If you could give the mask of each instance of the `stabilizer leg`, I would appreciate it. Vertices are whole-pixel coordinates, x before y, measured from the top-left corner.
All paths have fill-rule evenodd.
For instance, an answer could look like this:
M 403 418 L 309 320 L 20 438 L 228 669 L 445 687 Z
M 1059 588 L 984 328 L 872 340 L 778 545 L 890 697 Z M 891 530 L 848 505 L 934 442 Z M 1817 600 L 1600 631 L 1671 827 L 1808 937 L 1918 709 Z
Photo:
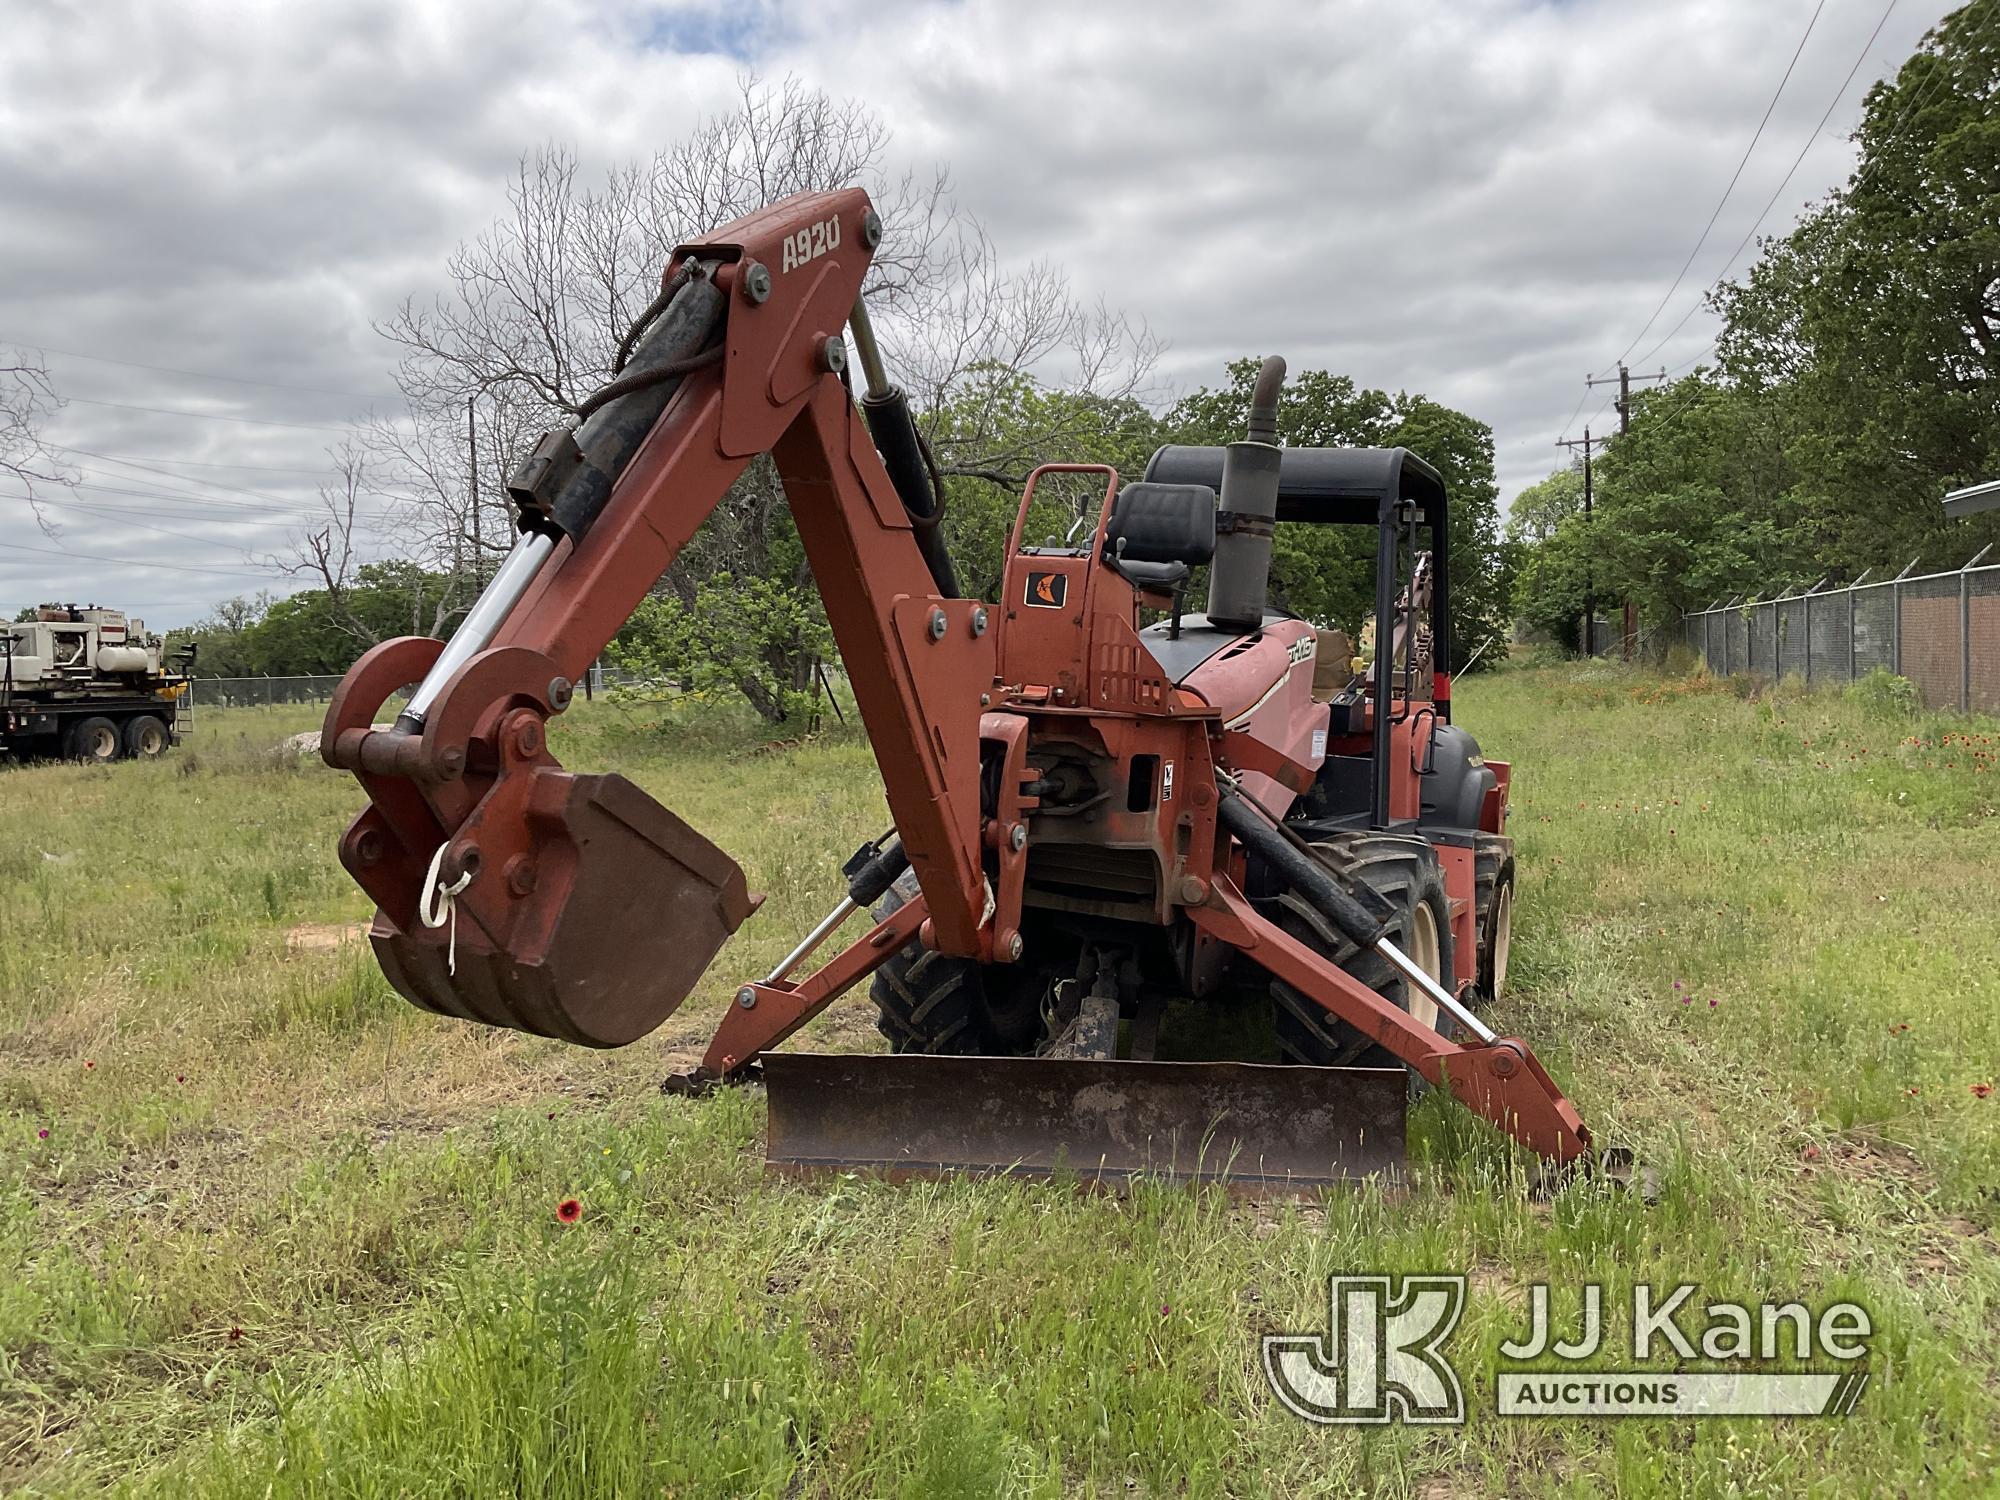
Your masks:
M 1472 1110 L 1537 1153 L 1561 1163 L 1588 1157 L 1591 1147 L 1590 1131 L 1523 1041 L 1507 1037 L 1464 1047 L 1447 1040 L 1259 915 L 1232 882 L 1218 878 L 1206 905 L 1187 909 L 1191 920 L 1386 1048 L 1436 1087 L 1448 1089 Z
M 867 933 L 807 979 L 796 985 L 783 980 L 748 983 L 738 989 L 731 1007 L 711 1041 L 701 1066 L 693 1073 L 668 1079 L 667 1092 L 699 1092 L 704 1086 L 742 1074 L 760 1055 L 792 1035 L 853 986 L 865 979 L 915 937 L 930 911 L 921 893 L 916 893 Z

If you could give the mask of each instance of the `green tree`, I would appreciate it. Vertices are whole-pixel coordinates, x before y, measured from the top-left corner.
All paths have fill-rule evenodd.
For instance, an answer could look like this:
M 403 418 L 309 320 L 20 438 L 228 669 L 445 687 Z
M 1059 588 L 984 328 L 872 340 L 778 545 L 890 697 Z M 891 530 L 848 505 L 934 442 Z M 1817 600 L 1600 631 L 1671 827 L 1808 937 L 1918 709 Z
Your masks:
M 787 723 L 810 712 L 816 664 L 832 651 L 831 635 L 816 597 L 785 582 L 756 578 L 738 579 L 725 574 L 699 584 L 691 601 L 660 595 L 644 601 L 605 653 L 614 666 L 699 694 L 740 691 L 768 720 Z
M 1964 560 L 1968 531 L 1944 521 L 1937 501 L 1945 490 L 2000 471 L 2000 181 L 2000 6 L 1983 2 L 1952 13 L 1889 81 L 1871 91 L 1856 138 L 1862 155 L 1855 176 L 1783 239 L 1770 244 L 1743 284 L 1725 288 L 1718 303 L 1729 324 L 1720 345 L 1724 375 L 1773 406 L 1793 474 L 1801 525 L 1823 570 L 1851 573 L 1920 556 L 1945 567 Z
M 1135 398 L 1045 385 L 1019 370 L 990 363 L 971 373 L 953 398 L 931 413 L 925 427 L 930 441 L 942 451 L 982 451 L 1006 456 L 983 475 L 947 475 L 945 537 L 963 588 L 982 597 L 996 597 L 1007 541 L 1029 473 L 1043 463 L 1097 463 L 1113 465 L 1127 482 L 1138 477 L 1153 449 L 1162 441 L 1159 419 Z M 1067 535 L 1079 517 L 1095 518 L 1105 483 L 1097 476 L 1051 476 L 1040 484 L 1022 536 L 1030 546 Z
M 1947 523 L 1938 502 L 1945 490 L 2000 473 L 2000 111 L 2000 6 L 1988 2 L 1954 11 L 1865 103 L 1856 173 L 1808 213 L 1789 235 L 1765 242 L 1750 273 L 1712 298 L 1724 322 L 1717 365 L 1635 397 L 1630 431 L 1611 442 L 1597 469 L 1596 520 L 1586 531 L 1544 509 L 1561 498 L 1539 486 L 1518 502 L 1516 605 L 1522 616 L 1555 631 L 1579 602 L 1575 576 L 1587 561 L 1602 599 L 1635 601 L 1654 625 L 1723 597 L 1900 567 L 1914 556 L 1935 567 L 1953 567 L 1985 541 L 2000 541 L 2000 518 Z
M 1581 467 L 1559 469 L 1518 495 L 1510 508 L 1502 543 L 1511 581 L 1510 602 L 1514 617 L 1572 651 L 1580 649 L 1582 618 L 1587 591 Z
M 238 676 L 252 674 L 249 636 L 272 602 L 268 592 L 251 597 L 237 596 L 218 604 L 207 616 L 186 627 L 167 633 L 167 648 L 170 655 L 191 644 L 198 649 L 193 670 L 202 676 Z

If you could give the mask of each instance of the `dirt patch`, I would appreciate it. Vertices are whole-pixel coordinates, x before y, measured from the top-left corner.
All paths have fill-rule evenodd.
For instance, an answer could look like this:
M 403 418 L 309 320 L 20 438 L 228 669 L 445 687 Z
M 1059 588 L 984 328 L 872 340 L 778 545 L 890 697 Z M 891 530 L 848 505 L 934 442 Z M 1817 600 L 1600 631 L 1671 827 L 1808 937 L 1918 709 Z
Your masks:
M 343 924 L 327 923 L 300 923 L 286 932 L 286 948 L 288 953 L 332 951 L 365 939 L 368 924 L 363 921 Z
M 1876 1185 L 1895 1185 L 1927 1192 L 1935 1185 L 1931 1174 L 1911 1153 L 1886 1142 L 1871 1139 L 1835 1146 L 1824 1162 L 1830 1170 Z
M 1481 1297 L 1491 1299 L 1511 1308 L 1524 1306 L 1526 1302 L 1526 1289 L 1510 1268 L 1499 1262 L 1483 1260 L 1473 1266 L 1468 1273 L 1469 1288 Z
M 1954 1215 L 1923 1229 L 1919 1247 L 1910 1264 L 1909 1279 L 1915 1284 L 1926 1278 L 1952 1279 L 1967 1273 L 1978 1253 L 2000 1254 L 2000 1241 L 1969 1219 Z
M 1469 1497 L 1482 1497 L 1490 1493 L 1483 1484 L 1474 1477 L 1448 1474 L 1434 1476 L 1420 1481 L 1413 1492 L 1415 1500 L 1465 1500 Z

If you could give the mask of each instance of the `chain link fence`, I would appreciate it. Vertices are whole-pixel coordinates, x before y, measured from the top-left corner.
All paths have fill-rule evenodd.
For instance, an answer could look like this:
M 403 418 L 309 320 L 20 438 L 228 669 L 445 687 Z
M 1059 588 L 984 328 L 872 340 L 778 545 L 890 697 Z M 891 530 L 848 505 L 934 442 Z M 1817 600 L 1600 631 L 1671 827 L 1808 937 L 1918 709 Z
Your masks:
M 1798 676 L 1810 683 L 1853 681 L 1880 667 L 1910 680 L 1926 707 L 2000 713 L 2000 564 L 1781 595 L 1776 599 L 1728 603 L 1683 617 L 1683 637 L 1712 672 L 1770 677 Z
M 285 676 L 198 677 L 193 680 L 187 700 L 192 707 L 213 709 L 323 703 L 329 701 L 344 674 L 314 674 Z M 598 665 L 592 668 L 590 690 L 596 692 L 619 687 L 638 688 L 652 686 L 637 676 Z

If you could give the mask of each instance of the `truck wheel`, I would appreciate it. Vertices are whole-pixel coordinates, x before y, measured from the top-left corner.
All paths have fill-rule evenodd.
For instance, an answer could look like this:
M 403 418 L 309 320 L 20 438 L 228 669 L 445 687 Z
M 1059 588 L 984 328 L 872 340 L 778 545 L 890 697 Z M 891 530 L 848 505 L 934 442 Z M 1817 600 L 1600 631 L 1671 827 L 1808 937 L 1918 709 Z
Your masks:
M 144 760 L 157 759 L 170 747 L 171 739 L 165 724 L 160 718 L 150 715 L 138 715 L 129 720 L 124 727 L 123 736 L 124 753 L 127 757 Z
M 67 740 L 67 753 L 70 759 L 91 763 L 109 763 L 117 758 L 120 752 L 120 738 L 117 725 L 110 719 L 98 715 L 82 719 L 72 727 Z
M 1365 884 L 1385 899 L 1394 912 L 1385 935 L 1437 980 L 1453 971 L 1449 908 L 1440 861 L 1431 845 L 1422 840 L 1364 833 L 1334 835 L 1313 842 L 1316 856 L 1329 867 Z M 1277 1043 L 1287 1060 L 1318 1066 L 1400 1066 L 1400 1059 L 1287 984 L 1271 982 Z M 1304 899 L 1289 891 L 1279 899 L 1278 925 L 1423 1023 L 1450 1036 L 1452 1023 L 1420 991 L 1413 996 L 1405 979 L 1374 951 L 1362 951 Z
M 1031 1053 L 1040 1036 L 1041 1022 L 1036 973 L 1016 966 L 982 966 L 966 959 L 945 955 L 913 941 L 876 970 L 870 993 L 878 1009 L 877 1027 L 896 1053 L 1023 1055 Z M 878 921 L 898 909 L 917 888 L 915 873 L 906 870 L 873 911 Z
M 1477 985 L 1482 996 L 1489 1001 L 1497 999 L 1504 993 L 1510 944 L 1515 871 L 1511 839 L 1501 835 L 1478 834 L 1475 846 L 1475 877 L 1476 919 L 1479 941 Z

